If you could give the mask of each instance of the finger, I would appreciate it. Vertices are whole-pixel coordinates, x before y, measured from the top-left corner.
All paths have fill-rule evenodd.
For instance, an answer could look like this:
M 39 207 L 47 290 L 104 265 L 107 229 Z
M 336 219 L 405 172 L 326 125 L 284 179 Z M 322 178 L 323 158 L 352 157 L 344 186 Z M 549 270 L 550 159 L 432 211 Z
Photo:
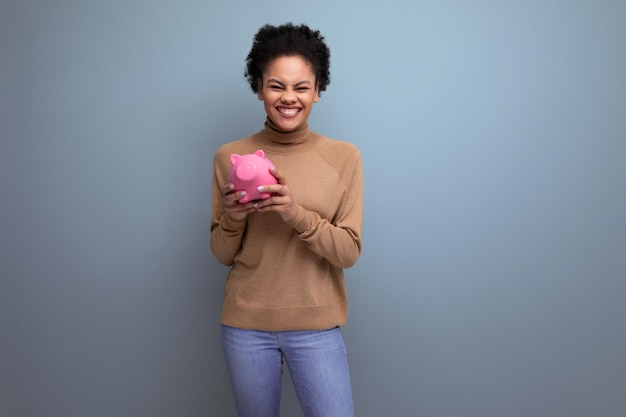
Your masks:
M 243 204 L 237 204 L 237 206 L 230 208 L 232 209 L 227 210 L 228 212 L 234 215 L 247 215 L 253 212 L 259 210 L 251 203 L 247 203 Z
M 237 204 L 243 204 L 245 203 L 240 203 L 240 200 L 247 196 L 247 195 L 246 191 L 242 190 L 243 191 L 234 192 L 227 196 L 231 201 Z
M 258 209 L 256 208 L 254 202 L 242 203 L 238 203 L 236 200 L 229 205 L 225 205 L 225 211 L 232 215 L 234 217 L 244 217 Z
M 230 193 L 233 192 L 235 188 L 234 184 L 230 183 L 229 183 L 222 187 L 222 194 L 225 195 Z
M 289 188 L 286 184 L 282 184 L 277 184 L 263 185 L 256 188 L 261 192 L 267 192 L 273 195 L 287 196 L 290 192 Z
M 279 184 L 286 184 L 285 178 L 283 174 L 275 167 L 271 167 L 270 169 L 270 173 L 277 179 Z

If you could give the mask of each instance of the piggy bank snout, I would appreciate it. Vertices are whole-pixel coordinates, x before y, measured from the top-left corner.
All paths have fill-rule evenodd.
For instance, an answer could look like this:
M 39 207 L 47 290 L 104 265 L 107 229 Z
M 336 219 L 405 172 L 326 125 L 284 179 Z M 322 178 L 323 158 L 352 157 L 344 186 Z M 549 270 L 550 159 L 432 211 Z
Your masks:
M 258 170 L 257 166 L 251 162 L 242 162 L 236 169 L 236 175 L 239 179 L 244 180 L 250 180 L 257 176 Z

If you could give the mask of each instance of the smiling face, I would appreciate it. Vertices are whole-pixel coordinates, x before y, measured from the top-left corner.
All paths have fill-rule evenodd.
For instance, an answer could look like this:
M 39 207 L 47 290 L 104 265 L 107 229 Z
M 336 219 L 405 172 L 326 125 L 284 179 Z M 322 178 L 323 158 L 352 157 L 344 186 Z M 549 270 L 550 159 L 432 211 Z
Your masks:
M 319 100 L 318 92 L 315 75 L 310 64 L 299 56 L 285 56 L 274 59 L 267 67 L 259 86 L 258 98 L 263 101 L 267 116 L 279 127 L 285 131 L 294 131 L 306 124 L 314 103 Z

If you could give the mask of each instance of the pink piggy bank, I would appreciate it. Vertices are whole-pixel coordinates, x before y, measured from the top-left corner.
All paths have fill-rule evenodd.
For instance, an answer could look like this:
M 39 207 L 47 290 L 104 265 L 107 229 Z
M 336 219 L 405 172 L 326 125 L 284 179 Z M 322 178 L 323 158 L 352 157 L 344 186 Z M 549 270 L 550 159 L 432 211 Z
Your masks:
M 258 150 L 252 154 L 241 155 L 235 154 L 231 154 L 230 159 L 232 165 L 229 176 L 229 181 L 234 184 L 235 190 L 240 191 L 244 190 L 247 194 L 238 201 L 242 204 L 252 200 L 265 199 L 269 198 L 271 194 L 267 192 L 260 192 L 256 189 L 259 185 L 272 184 L 276 184 L 278 180 L 268 171 L 273 165 L 269 159 L 265 158 L 264 151 Z

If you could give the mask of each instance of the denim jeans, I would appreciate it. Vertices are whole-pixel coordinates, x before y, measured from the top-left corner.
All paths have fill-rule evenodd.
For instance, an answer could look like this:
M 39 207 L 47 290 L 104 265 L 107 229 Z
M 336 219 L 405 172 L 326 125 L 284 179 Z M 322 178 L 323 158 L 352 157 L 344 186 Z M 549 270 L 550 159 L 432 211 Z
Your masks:
M 353 417 L 353 407 L 351 385 L 346 350 L 339 328 L 321 331 L 303 331 L 269 332 L 237 329 L 223 325 L 221 342 L 239 417 L 279 417 L 283 358 L 287 363 L 301 407 L 306 417 Z

